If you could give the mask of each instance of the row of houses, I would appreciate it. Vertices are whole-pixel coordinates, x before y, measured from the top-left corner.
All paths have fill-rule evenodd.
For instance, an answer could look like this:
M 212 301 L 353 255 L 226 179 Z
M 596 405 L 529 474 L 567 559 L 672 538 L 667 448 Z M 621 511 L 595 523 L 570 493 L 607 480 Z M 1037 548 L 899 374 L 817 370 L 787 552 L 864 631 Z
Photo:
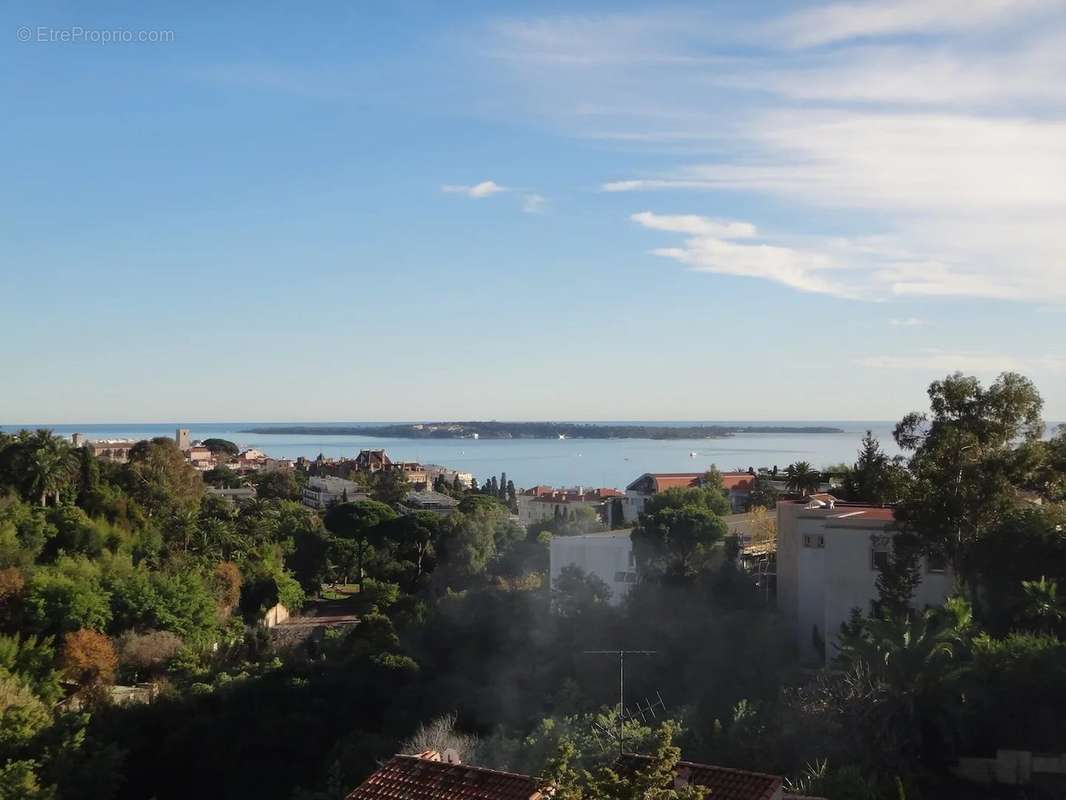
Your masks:
M 786 500 L 776 503 L 776 541 L 755 541 L 752 514 L 734 514 L 725 518 L 730 535 L 736 539 L 739 559 L 759 574 L 759 581 L 788 623 L 802 658 L 807 662 L 826 661 L 833 656 L 832 642 L 855 608 L 869 615 L 878 596 L 876 584 L 880 569 L 888 561 L 898 527 L 892 507 L 839 501 L 831 495 L 823 493 L 799 500 Z M 639 577 L 628 528 L 573 536 L 553 536 L 550 547 L 550 578 L 553 585 L 565 567 L 574 565 L 602 580 L 612 590 L 611 603 L 621 603 Z M 946 563 L 926 558 L 920 563 L 921 579 L 913 600 L 918 607 L 940 605 L 950 592 L 954 581 Z M 680 476 L 643 476 L 627 488 L 628 507 L 643 503 L 656 492 L 677 485 L 690 485 Z
M 629 484 L 624 492 L 611 488 L 557 488 L 539 485 L 519 492 L 516 497 L 519 523 L 527 526 L 541 522 L 559 519 L 573 519 L 580 509 L 592 510 L 608 528 L 617 528 L 635 522 L 644 509 L 646 501 L 657 494 L 672 488 L 693 488 L 703 486 L 706 480 L 706 472 L 694 473 L 645 473 Z M 757 477 L 754 471 L 721 473 L 721 479 L 734 513 L 738 513 L 747 508 Z
M 242 474 L 254 472 L 285 471 L 295 469 L 294 460 L 272 458 L 256 448 L 249 448 L 232 457 L 225 456 L 214 452 L 200 442 L 190 440 L 189 429 L 179 428 L 175 430 L 174 442 L 191 466 L 202 472 L 222 466 Z M 81 433 L 73 433 L 71 439 L 74 447 L 87 449 L 92 455 L 103 460 L 118 463 L 127 463 L 132 449 L 141 440 L 127 439 L 88 439 Z

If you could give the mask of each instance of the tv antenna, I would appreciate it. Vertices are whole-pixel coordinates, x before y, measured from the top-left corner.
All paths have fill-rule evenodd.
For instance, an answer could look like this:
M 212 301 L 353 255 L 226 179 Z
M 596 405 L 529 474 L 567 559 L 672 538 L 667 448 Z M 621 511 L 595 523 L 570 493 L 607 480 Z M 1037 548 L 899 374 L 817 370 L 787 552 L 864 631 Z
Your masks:
M 583 654 L 592 655 L 612 655 L 618 657 L 619 677 L 619 693 L 617 722 L 618 728 L 617 735 L 618 751 L 620 757 L 624 755 L 624 725 L 627 717 L 636 718 L 625 707 L 625 692 L 624 688 L 625 672 L 625 656 L 652 656 L 658 651 L 648 650 L 620 650 L 586 650 Z M 666 708 L 660 696 L 657 692 L 657 700 L 654 704 L 646 699 L 643 708 L 638 702 L 637 711 L 643 721 L 647 719 L 646 715 L 650 713 L 654 718 L 654 707 Z M 610 736 L 610 732 L 604 728 L 600 728 L 602 732 Z

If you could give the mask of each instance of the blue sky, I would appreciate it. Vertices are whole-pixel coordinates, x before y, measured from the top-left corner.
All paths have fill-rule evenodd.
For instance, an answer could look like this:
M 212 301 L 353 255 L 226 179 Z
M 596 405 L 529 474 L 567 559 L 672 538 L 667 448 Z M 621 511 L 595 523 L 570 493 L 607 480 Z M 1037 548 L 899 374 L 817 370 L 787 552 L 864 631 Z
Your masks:
M 0 14 L 0 87 L 5 113 L 0 134 L 0 295 L 5 325 L 0 344 L 0 422 L 49 422 L 476 418 L 637 419 L 890 419 L 923 404 L 926 384 L 956 368 L 988 379 L 1016 368 L 1038 382 L 1051 419 L 1066 419 L 1066 12 L 1048 0 L 888 0 L 874 4 L 740 4 L 323 3 L 299 16 L 288 3 L 188 4 L 165 9 L 139 4 L 9 3 Z

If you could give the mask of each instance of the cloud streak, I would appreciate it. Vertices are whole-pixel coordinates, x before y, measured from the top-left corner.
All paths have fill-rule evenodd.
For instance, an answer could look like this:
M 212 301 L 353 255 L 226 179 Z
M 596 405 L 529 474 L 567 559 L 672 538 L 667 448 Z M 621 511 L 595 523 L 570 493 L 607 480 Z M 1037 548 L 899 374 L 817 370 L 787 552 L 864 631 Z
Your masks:
M 491 180 L 487 180 L 474 185 L 442 185 L 441 190 L 446 193 L 462 194 L 467 197 L 475 199 L 480 199 L 490 197 L 496 194 L 511 191 L 506 187 L 502 186 Z
M 764 275 L 802 290 L 888 299 L 969 297 L 1066 305 L 1066 82 L 1066 7 L 1050 0 L 882 0 L 820 4 L 768 21 L 701 11 L 529 18 L 494 26 L 493 56 L 522 87 L 527 112 L 545 116 L 572 135 L 673 157 L 673 167 L 627 174 L 624 168 L 599 186 L 605 193 L 703 193 L 723 206 L 730 195 L 766 196 L 793 213 L 792 241 L 745 242 L 716 231 L 671 230 L 693 241 L 655 251 L 697 269 Z M 841 251 L 826 232 L 835 228 L 861 232 Z M 824 280 L 826 261 L 848 278 L 846 290 Z M 857 252 L 857 240 L 877 238 L 892 242 Z M 736 43 L 747 41 L 752 46 L 739 55 Z

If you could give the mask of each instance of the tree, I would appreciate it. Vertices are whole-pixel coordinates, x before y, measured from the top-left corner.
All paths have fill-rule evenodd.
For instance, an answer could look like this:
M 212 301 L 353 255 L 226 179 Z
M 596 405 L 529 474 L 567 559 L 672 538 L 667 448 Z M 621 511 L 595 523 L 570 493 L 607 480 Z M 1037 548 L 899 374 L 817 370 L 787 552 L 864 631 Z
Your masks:
M 103 630 L 111 620 L 110 595 L 100 584 L 98 567 L 86 560 L 64 559 L 54 567 L 35 569 L 27 582 L 22 597 L 22 606 L 26 624 L 33 631 L 48 634 L 85 628 Z
M 390 506 L 376 500 L 370 500 L 338 504 L 327 510 L 325 517 L 325 527 L 336 537 L 354 545 L 354 563 L 349 564 L 345 558 L 339 559 L 338 565 L 347 572 L 354 569 L 357 581 L 362 587 L 364 563 L 367 559 L 370 542 L 370 532 L 377 526 L 398 516 Z
M 857 460 L 852 468 L 847 471 L 843 484 L 844 493 L 848 499 L 874 503 L 893 503 L 902 499 L 907 489 L 907 474 L 901 463 L 888 457 L 882 449 L 878 440 L 868 429 L 861 444 Z
M 761 476 L 757 476 L 753 481 L 753 486 L 749 496 L 749 509 L 760 508 L 771 510 L 775 509 L 778 497 L 778 492 L 771 484 L 769 480 Z
M 243 485 L 243 479 L 233 469 L 220 465 L 213 468 L 203 473 L 202 479 L 207 484 L 220 488 L 236 488 Z
M 1038 631 L 1042 633 L 1053 633 L 1066 619 L 1066 599 L 1059 596 L 1057 592 L 1057 582 L 1043 576 L 1038 580 L 1029 580 L 1021 582 L 1026 602 L 1024 617 L 1034 624 Z
M 173 439 L 166 437 L 158 437 L 149 441 L 141 441 L 131 448 L 126 472 L 130 491 L 151 514 L 197 511 L 204 492 L 204 484 L 198 471 L 189 464 Z
M 273 499 L 297 501 L 301 499 L 301 487 L 294 471 L 272 470 L 258 475 L 256 482 L 258 499 Z
M 47 504 L 47 499 L 50 495 L 58 503 L 60 493 L 72 480 L 79 470 L 80 460 L 69 443 L 55 436 L 49 430 L 39 429 L 22 441 L 22 467 L 25 471 L 25 482 L 31 496 L 37 497 L 42 508 Z
M 681 750 L 672 743 L 678 726 L 671 722 L 665 722 L 656 732 L 655 752 L 649 757 L 631 756 L 612 766 L 603 766 L 591 771 L 577 765 L 578 750 L 571 739 L 564 738 L 538 781 L 541 793 L 559 800 L 702 800 L 706 793 L 705 788 L 684 781 L 684 772 L 678 772 Z
M 223 460 L 227 460 L 238 455 L 240 451 L 238 445 L 231 441 L 219 438 L 206 438 L 200 444 L 205 447 L 215 456 L 222 456 Z
M 972 632 L 972 617 L 968 604 L 957 598 L 949 600 L 943 608 L 929 609 L 919 614 L 893 618 L 869 618 L 856 625 L 853 635 L 841 639 L 837 664 L 846 671 L 858 670 L 858 676 L 881 688 L 867 700 L 866 723 L 881 737 L 891 734 L 893 753 L 879 752 L 880 758 L 889 756 L 903 763 L 915 764 L 924 751 L 943 752 L 944 739 L 950 738 L 949 721 L 959 710 L 962 700 L 962 679 L 965 673 L 965 660 Z
M 552 584 L 552 606 L 556 613 L 563 617 L 574 617 L 591 608 L 606 605 L 609 601 L 612 593 L 610 587 L 595 574 L 588 574 L 579 566 L 571 564 L 562 568 L 559 575 Z
M 785 470 L 786 486 L 790 492 L 804 496 L 812 494 L 819 490 L 821 475 L 807 461 L 800 461 L 789 465 Z
M 666 508 L 653 513 L 642 513 L 638 522 L 631 535 L 636 558 L 643 574 L 663 577 L 684 578 L 689 577 L 696 572 L 701 558 L 706 555 L 712 545 L 721 539 L 727 531 L 727 526 L 722 519 L 704 507 L 696 506 L 685 506 L 680 508 Z
M 396 580 L 406 593 L 413 593 L 422 585 L 424 578 L 432 572 L 436 565 L 439 543 L 444 533 L 444 523 L 441 517 L 430 512 L 418 512 L 387 520 L 370 531 L 375 549 L 381 553 L 387 553 L 389 564 L 385 568 L 385 578 Z
M 131 630 L 123 634 L 118 641 L 118 659 L 124 671 L 131 672 L 134 680 L 140 680 L 162 671 L 168 662 L 180 653 L 184 645 L 182 639 L 174 633 L 168 631 L 148 630 L 141 634 Z
M 225 617 L 229 615 L 239 602 L 242 579 L 238 565 L 232 562 L 222 562 L 215 565 L 210 576 L 209 584 L 212 594 L 215 598 L 221 616 Z
M 61 667 L 68 678 L 74 681 L 83 688 L 113 683 L 118 662 L 116 654 L 109 638 L 105 635 L 91 629 L 80 629 L 64 634 L 60 660 Z
M 393 507 L 398 506 L 406 497 L 410 489 L 406 476 L 398 470 L 381 470 L 374 475 L 370 493 L 372 499 Z
M 875 583 L 878 593 L 878 608 L 880 615 L 890 618 L 900 618 L 908 616 L 911 612 L 911 601 L 921 581 L 919 541 L 915 535 L 907 531 L 903 531 L 892 536 L 892 549 L 885 562 L 878 567 L 878 576 Z
M 911 453 L 908 468 L 914 479 L 912 491 L 898 509 L 897 517 L 922 538 L 923 549 L 949 559 L 958 577 L 972 584 L 974 576 L 967 571 L 966 550 L 1013 509 L 1017 488 L 1030 480 L 1042 455 L 1039 440 L 1044 427 L 1040 415 L 1043 401 L 1031 381 L 1016 373 L 1003 373 L 986 390 L 977 379 L 955 373 L 929 385 L 930 412 L 908 414 L 896 427 L 894 436 L 901 449 Z

